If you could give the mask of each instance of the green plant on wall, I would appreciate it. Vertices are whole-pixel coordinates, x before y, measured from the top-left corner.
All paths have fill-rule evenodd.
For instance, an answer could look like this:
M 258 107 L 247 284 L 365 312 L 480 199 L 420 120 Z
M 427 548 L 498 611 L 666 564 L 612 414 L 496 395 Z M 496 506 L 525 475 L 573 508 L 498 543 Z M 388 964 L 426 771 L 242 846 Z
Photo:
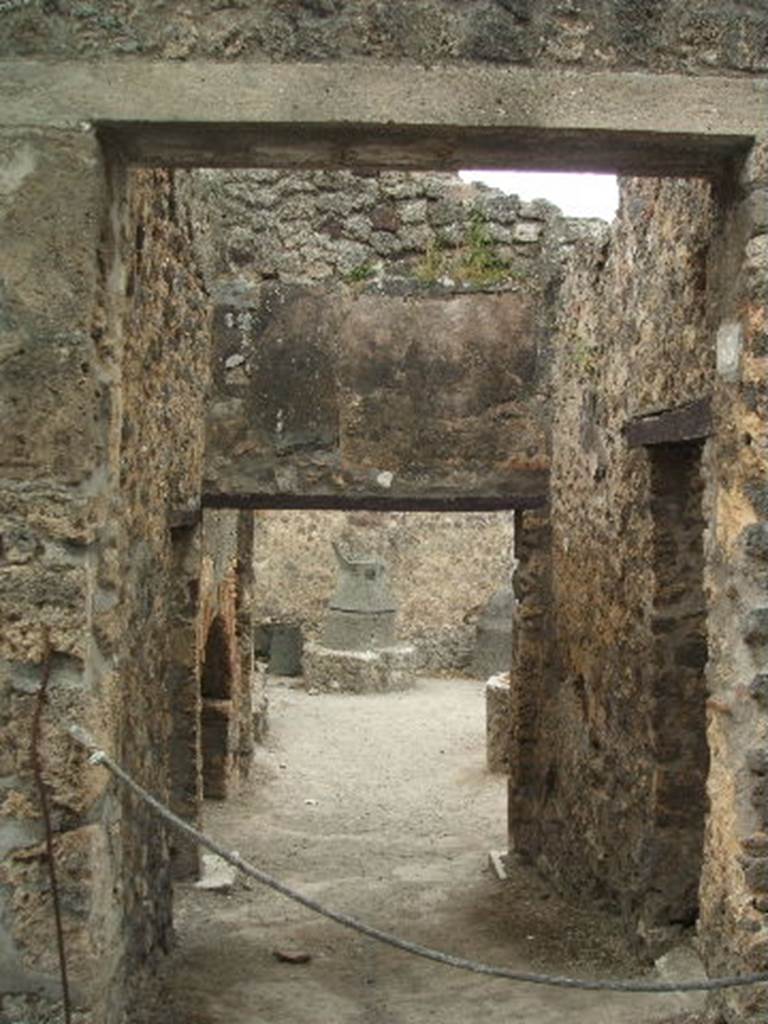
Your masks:
M 506 278 L 510 269 L 510 261 L 498 256 L 485 219 L 479 211 L 474 211 L 459 255 L 458 278 L 464 282 L 477 285 L 490 285 L 498 283 Z
M 368 262 L 364 262 L 354 267 L 347 273 L 345 278 L 347 282 L 352 284 L 356 283 L 360 283 L 370 279 L 376 275 L 376 268 L 374 264 Z
M 416 265 L 415 274 L 421 281 L 433 283 L 446 276 L 456 282 L 479 287 L 496 285 L 511 278 L 520 277 L 522 272 L 512 267 L 511 261 L 498 255 L 485 218 L 480 211 L 473 211 L 469 225 L 459 246 L 451 252 L 446 242 L 438 236 L 428 242 L 423 259 Z
M 444 241 L 438 237 L 428 240 L 423 259 L 415 266 L 416 277 L 427 283 L 435 282 L 445 275 L 450 273 L 450 258 Z

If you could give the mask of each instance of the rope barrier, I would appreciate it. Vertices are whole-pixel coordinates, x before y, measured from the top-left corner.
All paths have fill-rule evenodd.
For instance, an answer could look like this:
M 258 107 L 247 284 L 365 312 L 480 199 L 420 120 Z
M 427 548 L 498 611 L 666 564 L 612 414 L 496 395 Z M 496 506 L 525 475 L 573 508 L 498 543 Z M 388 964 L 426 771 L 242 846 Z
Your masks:
M 425 959 L 458 969 L 521 983 L 580 990 L 655 994 L 710 991 L 768 983 L 768 972 L 677 982 L 648 981 L 631 979 L 621 980 L 591 980 L 521 971 L 475 961 L 428 947 L 366 924 L 345 913 L 328 908 L 244 860 L 237 852 L 231 852 L 181 819 L 136 782 L 102 750 L 96 746 L 82 729 L 74 727 L 69 730 L 71 737 L 89 752 L 89 763 L 104 767 L 175 829 L 223 859 L 242 873 L 312 911 L 348 928 L 386 945 Z

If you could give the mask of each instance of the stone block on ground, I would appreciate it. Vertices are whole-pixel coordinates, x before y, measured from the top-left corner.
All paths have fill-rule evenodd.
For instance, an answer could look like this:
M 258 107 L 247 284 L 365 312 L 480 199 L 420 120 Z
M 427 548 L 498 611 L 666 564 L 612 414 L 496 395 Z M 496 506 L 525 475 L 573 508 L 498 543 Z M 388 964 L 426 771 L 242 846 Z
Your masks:
M 326 647 L 318 643 L 308 643 L 304 650 L 304 679 L 307 688 L 327 692 L 385 692 L 410 688 L 415 681 L 416 651 L 413 646 L 404 644 L 372 650 L 339 650 Z
M 195 883 L 195 888 L 217 892 L 229 892 L 233 887 L 236 877 L 237 869 L 217 854 L 202 854 L 202 876 L 199 881 Z
M 284 624 L 273 624 L 271 631 L 271 637 L 269 649 L 269 670 L 270 675 L 291 676 L 299 676 L 302 671 L 302 655 L 303 641 L 301 629 L 298 625 Z
M 492 772 L 508 773 L 507 753 L 508 749 L 510 702 L 509 673 L 500 673 L 489 678 L 485 686 L 486 701 L 486 756 L 488 769 Z
M 707 972 L 701 958 L 693 946 L 689 944 L 683 944 L 674 947 L 656 960 L 654 965 L 659 979 L 664 982 L 685 982 L 706 978 Z M 707 1005 L 707 992 L 677 992 L 675 998 L 679 1001 L 681 1011 L 700 1013 L 704 1013 Z

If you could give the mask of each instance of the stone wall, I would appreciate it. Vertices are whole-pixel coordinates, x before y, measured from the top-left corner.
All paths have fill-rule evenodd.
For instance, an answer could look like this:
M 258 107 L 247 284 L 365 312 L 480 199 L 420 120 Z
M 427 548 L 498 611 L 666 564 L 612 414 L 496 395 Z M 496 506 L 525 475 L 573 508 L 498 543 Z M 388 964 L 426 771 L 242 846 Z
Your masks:
M 516 848 L 565 888 L 621 909 L 637 949 L 654 954 L 698 915 L 698 937 L 710 973 L 766 968 L 768 849 L 765 812 L 766 670 L 765 551 L 765 344 L 768 270 L 765 207 L 768 163 L 763 142 L 742 167 L 739 187 L 713 187 L 704 182 L 625 182 L 620 217 L 603 242 L 586 244 L 570 268 L 561 294 L 555 369 L 551 515 L 524 512 L 516 523 L 518 614 L 513 673 L 510 749 L 510 833 Z M 728 1021 L 761 1020 L 767 1010 L 764 992 L 728 990 L 716 1000 Z M 695 402 L 710 395 L 712 422 Z M 669 409 L 686 410 L 686 423 L 664 416 Z
M 699 913 L 699 931 L 711 971 L 735 964 L 764 964 L 764 762 L 758 752 L 766 736 L 760 683 L 764 652 L 759 589 L 763 506 L 755 446 L 762 435 L 762 341 L 765 330 L 765 262 L 755 202 L 766 176 L 756 156 L 744 176 L 753 192 L 739 204 L 701 182 L 628 182 L 623 189 L 621 215 L 605 244 L 588 244 L 574 261 L 563 289 L 557 346 L 552 478 L 552 565 L 538 565 L 532 602 L 554 643 L 540 647 L 536 673 L 513 672 L 513 693 L 518 699 L 513 736 L 511 831 L 520 849 L 563 885 L 620 907 L 638 946 L 655 952 Z M 639 417 L 678 407 L 711 394 L 714 413 L 710 439 L 633 444 L 626 428 Z M 729 993 L 723 1001 L 729 1020 L 764 1012 L 761 995 Z
M 248 580 L 250 516 L 218 512 L 230 523 L 196 528 L 202 472 L 204 399 L 210 362 L 210 304 L 192 253 L 193 222 L 182 177 L 164 171 L 113 172 L 109 204 L 102 164 L 86 135 L 74 142 L 12 139 L 8 164 L 18 167 L 17 189 L 7 193 L 5 228 L 16 258 L 4 274 L 9 315 L 3 322 L 10 371 L 3 378 L 9 410 L 17 410 L 3 433 L 2 609 L 4 758 L 3 963 L 3 1012 L 29 1022 L 44 1020 L 58 994 L 58 970 L 40 814 L 29 757 L 31 720 L 41 679 L 45 631 L 51 643 L 51 677 L 41 745 L 50 791 L 54 839 L 74 1002 L 94 1022 L 122 1020 L 126 1006 L 141 998 L 143 970 L 171 941 L 170 849 L 166 834 L 143 808 L 114 788 L 103 771 L 84 767 L 84 755 L 66 735 L 67 725 L 82 725 L 140 781 L 192 819 L 199 810 L 180 784 L 176 740 L 181 708 L 199 701 L 200 652 L 206 617 L 224 615 L 232 664 L 240 680 L 248 595 L 236 579 Z M 71 156 L 72 190 L 82 200 L 48 212 L 38 181 L 50 150 Z M 240 765 L 248 758 L 247 730 L 236 727 L 250 718 L 247 697 L 236 694 L 234 741 Z M 47 244 L 52 267 L 45 288 L 39 283 L 46 267 L 38 256 L 26 271 L 21 253 L 34 253 L 33 232 Z M 26 423 L 35 389 L 47 395 L 51 413 L 37 405 L 41 428 Z
M 196 506 L 204 444 L 199 422 L 207 376 L 209 308 L 201 277 L 189 259 L 191 222 L 174 178 L 169 173 L 141 171 L 128 174 L 126 206 L 120 210 L 125 241 L 125 314 L 107 327 L 109 342 L 121 348 L 119 432 L 115 469 L 118 473 L 107 528 L 112 536 L 102 538 L 102 585 L 111 589 L 104 625 L 97 623 L 99 644 L 103 657 L 115 660 L 116 754 L 129 772 L 163 798 L 168 799 L 171 709 L 167 675 L 172 660 L 168 642 L 172 558 L 170 529 L 172 516 Z M 122 930 L 127 944 L 121 969 L 130 974 L 160 949 L 167 949 L 171 940 L 171 899 L 167 837 L 148 810 L 127 797 L 121 799 L 119 872 L 122 897 Z
M 115 534 L 105 544 L 114 592 L 108 622 L 114 647 L 101 651 L 117 658 L 116 752 L 131 775 L 189 819 L 198 823 L 203 795 L 222 798 L 245 770 L 250 752 L 250 667 L 240 634 L 249 632 L 247 602 L 252 530 L 250 516 L 230 511 L 203 514 L 199 512 L 204 440 L 204 408 L 210 372 L 210 302 L 199 267 L 193 257 L 193 240 L 206 226 L 194 210 L 187 176 L 165 172 L 129 172 L 124 213 L 126 313 L 114 327 L 114 341 L 122 343 L 119 461 L 119 485 L 114 493 L 110 528 Z M 126 796 L 122 801 L 120 870 L 125 951 L 119 966 L 125 977 L 138 972 L 171 943 L 171 874 L 193 874 L 196 865 L 189 849 L 165 832 L 150 812 Z M 217 689 L 219 672 L 226 676 L 226 693 Z M 212 677 L 215 694 L 205 688 Z
M 330 172 L 210 172 L 194 175 L 201 203 L 210 204 L 214 244 L 204 256 L 215 296 L 213 394 L 209 409 L 205 490 L 216 502 L 268 494 L 420 499 L 459 496 L 504 497 L 534 504 L 545 492 L 548 451 L 548 383 L 552 305 L 547 296 L 557 280 L 563 255 L 577 238 L 595 229 L 594 222 L 565 221 L 549 203 L 526 203 L 480 186 L 461 184 L 454 175 Z
M 649 68 L 656 71 L 710 72 L 714 67 L 742 74 L 764 73 L 768 64 L 765 41 L 768 16 L 761 3 L 743 3 L 738 0 L 646 0 L 582 0 L 577 4 L 546 0 L 480 0 L 469 7 L 449 0 L 394 0 L 384 5 L 373 0 L 300 0 L 294 4 L 275 0 L 247 6 L 203 0 L 164 0 L 160 6 L 150 0 L 127 4 L 46 3 L 42 0 L 5 0 L 0 19 L 0 54 L 94 59 L 109 54 L 128 60 L 137 55 L 175 61 L 203 57 L 221 61 L 410 60 L 428 64 L 463 61 L 629 70 Z
M 373 556 L 387 565 L 390 588 L 398 604 L 397 637 L 416 645 L 421 670 L 468 670 L 474 648 L 477 616 L 494 591 L 510 581 L 513 567 L 513 513 L 407 513 L 270 511 L 256 514 L 255 541 L 254 620 L 300 624 L 305 639 L 319 639 L 336 576 L 336 564 L 331 545 L 334 540 L 352 557 Z
M 34 1019 L 34 1008 L 55 1002 L 59 993 L 41 815 L 30 761 L 31 723 L 41 683 L 46 631 L 52 652 L 48 705 L 42 733 L 62 891 L 68 896 L 63 921 L 72 952 L 72 986 L 88 1000 L 103 1006 L 120 942 L 118 901 L 111 888 L 114 877 L 110 851 L 117 827 L 114 805 L 101 772 L 85 767 L 85 759 L 62 732 L 61 725 L 77 721 L 102 740 L 111 737 L 109 704 L 101 689 L 111 690 L 94 643 L 91 622 L 95 584 L 95 539 L 106 517 L 92 497 L 100 493 L 98 473 L 109 444 L 109 383 L 101 372 L 105 355 L 94 329 L 93 311 L 99 294 L 100 277 L 96 255 L 109 210 L 103 165 L 95 139 L 84 133 L 1 132 L 3 186 L 0 202 L 0 341 L 3 363 L 0 405 L 0 501 L 0 759 L 2 822 L 0 964 L 4 1011 L 20 1019 Z M 51 179 L 70 194 L 70 201 L 62 206 Z
M 707 657 L 703 607 L 703 518 L 699 461 L 687 474 L 669 469 L 645 448 L 628 446 L 625 429 L 631 418 L 677 406 L 712 393 L 715 377 L 713 330 L 707 319 L 708 258 L 715 211 L 708 184 L 636 180 L 623 183 L 620 217 L 602 242 L 589 243 L 574 260 L 564 286 L 558 320 L 552 478 L 552 589 L 543 599 L 555 643 L 546 665 L 517 679 L 529 705 L 527 764 L 516 769 L 527 778 L 527 788 L 516 785 L 512 830 L 518 845 L 564 885 L 621 907 L 640 944 L 655 949 L 674 928 L 695 919 L 698 872 L 703 844 L 706 755 L 703 666 Z M 677 561 L 674 529 L 692 530 Z M 676 640 L 671 623 L 678 613 L 685 621 Z M 680 816 L 691 813 L 688 831 Z
M 760 970 L 768 968 L 768 816 L 766 812 L 766 769 L 763 754 L 768 737 L 765 679 L 768 663 L 765 559 L 768 506 L 766 481 L 768 338 L 768 142 L 757 145 L 741 170 L 737 189 L 731 195 L 717 257 L 722 320 L 718 332 L 718 386 L 715 397 L 716 432 L 712 473 L 716 487 L 708 536 L 707 585 L 711 590 L 709 620 L 710 640 L 709 689 L 710 805 L 701 888 L 701 920 L 706 952 L 713 969 L 720 970 L 733 963 Z M 768 1010 L 765 992 L 758 989 L 745 993 L 725 992 L 722 1001 L 729 1023 L 764 1016 Z
M 272 279 L 301 285 L 333 280 L 360 286 L 360 290 L 375 293 L 397 289 L 410 293 L 420 284 L 425 293 L 445 279 L 464 289 L 495 288 L 531 278 L 533 261 L 547 232 L 546 227 L 558 214 L 556 207 L 544 201 L 524 202 L 478 183 L 464 183 L 452 173 L 316 171 L 286 173 L 267 169 L 242 171 L 199 170 L 192 175 L 197 195 L 210 213 L 210 235 L 199 249 L 214 291 L 240 289 Z

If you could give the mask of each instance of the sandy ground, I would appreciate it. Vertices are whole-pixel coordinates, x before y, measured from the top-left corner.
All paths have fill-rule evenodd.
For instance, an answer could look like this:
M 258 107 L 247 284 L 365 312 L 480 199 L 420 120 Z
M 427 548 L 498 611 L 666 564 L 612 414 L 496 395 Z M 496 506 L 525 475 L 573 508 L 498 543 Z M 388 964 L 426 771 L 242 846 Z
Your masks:
M 624 952 L 616 919 L 567 905 L 529 870 L 517 866 L 505 883 L 488 868 L 488 850 L 505 848 L 505 780 L 484 768 L 484 685 L 473 680 L 421 679 L 411 692 L 381 695 L 312 695 L 278 684 L 271 689 L 271 737 L 258 754 L 252 778 L 239 797 L 206 807 L 206 831 L 269 872 L 331 906 L 416 941 L 476 959 L 526 969 L 586 977 L 638 975 L 640 969 Z M 488 979 L 419 960 L 350 932 L 257 885 L 238 882 L 230 893 L 213 893 L 179 885 L 175 904 L 179 945 L 164 971 L 170 991 L 161 1018 L 168 1024 L 445 1024 L 573 1024 L 650 1024 L 697 1007 L 682 997 L 573 992 Z M 278 962 L 274 950 L 305 952 L 312 957 L 306 965 Z

